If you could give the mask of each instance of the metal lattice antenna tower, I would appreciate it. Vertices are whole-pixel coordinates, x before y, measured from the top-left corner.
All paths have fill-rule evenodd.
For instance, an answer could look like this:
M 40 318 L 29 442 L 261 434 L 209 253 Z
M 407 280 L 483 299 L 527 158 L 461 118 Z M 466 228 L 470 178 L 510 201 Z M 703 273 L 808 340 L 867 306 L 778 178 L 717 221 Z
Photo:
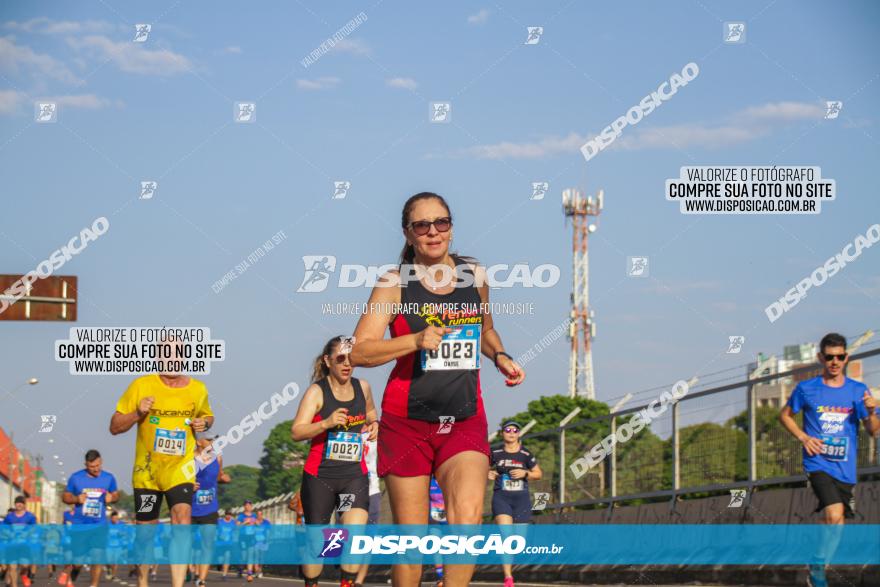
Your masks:
M 589 306 L 589 284 L 588 235 L 597 229 L 596 224 L 590 224 L 590 216 L 598 216 L 603 208 L 604 194 L 601 189 L 595 198 L 591 196 L 584 197 L 577 189 L 568 189 L 563 191 L 563 210 L 566 218 L 571 218 L 573 223 L 573 287 L 571 295 L 571 304 L 569 337 L 571 341 L 571 353 L 569 375 L 569 395 L 573 398 L 577 396 L 595 400 L 595 394 L 591 348 L 591 342 L 595 334 L 594 312 Z

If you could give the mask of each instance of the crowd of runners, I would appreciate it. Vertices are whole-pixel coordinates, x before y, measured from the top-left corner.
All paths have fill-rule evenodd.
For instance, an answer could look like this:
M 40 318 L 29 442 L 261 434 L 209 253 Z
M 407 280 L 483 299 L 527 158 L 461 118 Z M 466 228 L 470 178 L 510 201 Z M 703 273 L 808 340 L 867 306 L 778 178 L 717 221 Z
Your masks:
M 525 370 L 507 354 L 491 315 L 480 312 L 490 301 L 483 269 L 472 259 L 451 253 L 453 217 L 445 199 L 432 193 L 419 193 L 404 204 L 401 226 L 405 241 L 399 269 L 383 276 L 369 297 L 370 308 L 388 308 L 361 316 L 352 336 L 335 337 L 325 342 L 313 363 L 311 383 L 301 398 L 291 430 L 293 440 L 310 442 L 297 498 L 290 505 L 307 525 L 343 524 L 376 524 L 379 518 L 380 477 L 385 483 L 394 524 L 481 524 L 487 481 L 493 482 L 492 516 L 496 524 L 527 524 L 531 516 L 529 481 L 541 479 L 542 471 L 534 456 L 520 443 L 521 425 L 507 421 L 501 429 L 503 445 L 491 451 L 480 383 L 481 355 L 491 361 L 512 388 L 525 380 Z M 169 526 L 198 525 L 201 548 L 220 557 L 223 579 L 229 575 L 228 554 L 236 544 L 249 554 L 239 571 L 248 583 L 261 576 L 261 555 L 267 548 L 268 521 L 247 501 L 238 517 L 219 510 L 217 485 L 231 481 L 212 446 L 214 418 L 205 384 L 182 373 L 159 373 L 136 378 L 118 401 L 109 429 L 116 436 L 137 427 L 132 475 L 135 525 L 158 524 L 163 500 L 171 522 L 155 533 L 154 549 L 167 548 Z M 841 525 L 852 512 L 852 492 L 856 479 L 857 436 L 860 420 L 873 435 L 880 431 L 875 401 L 864 385 L 843 375 L 848 358 L 845 338 L 832 333 L 821 340 L 818 360 L 825 366 L 821 376 L 799 383 L 779 419 L 804 446 L 804 466 L 827 525 Z M 112 530 L 121 522 L 112 508 L 119 496 L 115 476 L 103 470 L 98 450 L 85 454 L 85 468 L 71 476 L 62 500 L 73 507 L 64 520 L 71 525 L 105 524 L 107 550 L 119 552 L 132 546 Z M 393 369 L 384 388 L 380 417 L 368 381 L 354 377 L 355 367 L 376 367 L 394 361 Z M 57 544 L 57 549 L 72 549 L 73 560 L 84 563 L 56 569 L 58 585 L 70 587 L 89 560 L 88 542 Z M 433 565 L 438 586 L 457 587 L 470 584 L 474 565 L 443 565 L 438 561 Z M 204 587 L 210 565 L 171 564 L 172 587 L 182 587 L 189 579 Z M 424 571 L 421 565 L 393 565 L 392 585 L 407 587 L 419 586 Z M 341 565 L 340 587 L 364 584 L 367 565 Z M 32 568 L 13 564 L 4 570 L 8 585 L 30 587 Z M 3 525 L 35 524 L 22 499 L 5 517 Z M 823 559 L 836 545 L 826 544 L 810 574 L 814 585 L 824 585 Z M 301 571 L 306 587 L 318 586 L 322 565 L 302 565 Z M 128 571 L 145 587 L 156 569 L 143 564 Z M 103 566 L 94 564 L 89 569 L 91 587 L 97 587 Z M 401 287 L 401 273 L 415 266 L 418 278 Z M 443 277 L 448 273 L 471 276 L 467 286 Z M 504 565 L 504 587 L 513 587 L 512 566 Z M 422 307 L 419 313 L 391 314 L 391 308 Z M 109 564 L 105 575 L 115 577 L 118 565 Z M 792 416 L 804 411 L 803 430 Z M 472 310 L 431 311 L 455 306 Z M 22 553 L 35 545 L 21 544 Z

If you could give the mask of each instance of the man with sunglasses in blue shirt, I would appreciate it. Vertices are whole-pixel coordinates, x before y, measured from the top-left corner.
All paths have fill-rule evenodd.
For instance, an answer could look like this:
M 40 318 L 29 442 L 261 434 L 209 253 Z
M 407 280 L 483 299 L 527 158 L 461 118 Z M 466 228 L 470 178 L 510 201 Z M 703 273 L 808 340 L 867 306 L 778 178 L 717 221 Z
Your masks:
M 823 563 L 831 558 L 840 540 L 840 534 L 834 527 L 843 525 L 845 518 L 854 517 L 853 489 L 857 480 L 856 465 L 859 422 L 863 420 L 870 435 L 877 435 L 880 430 L 880 420 L 876 414 L 877 402 L 865 384 L 846 377 L 845 367 L 849 359 L 846 340 L 841 334 L 829 333 L 821 339 L 818 359 L 823 365 L 823 375 L 800 382 L 791 395 L 779 418 L 783 426 L 803 444 L 803 465 L 811 487 L 819 502 L 817 512 L 822 511 L 822 523 L 829 526 L 829 531 L 817 557 L 820 561 L 810 566 L 809 583 L 816 587 L 827 586 Z M 803 410 L 804 430 L 800 428 L 793 417 Z

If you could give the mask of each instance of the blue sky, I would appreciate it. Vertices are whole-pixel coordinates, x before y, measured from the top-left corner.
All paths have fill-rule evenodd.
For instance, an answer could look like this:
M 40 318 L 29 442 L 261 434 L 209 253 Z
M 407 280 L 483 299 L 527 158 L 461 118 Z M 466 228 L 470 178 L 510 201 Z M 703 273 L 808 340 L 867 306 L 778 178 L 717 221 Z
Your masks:
M 320 316 L 323 301 L 365 302 L 367 290 L 330 288 L 323 294 L 295 294 L 303 276 L 302 255 L 335 254 L 339 263 L 393 263 L 401 245 L 399 209 L 410 194 L 428 189 L 445 195 L 454 210 L 456 250 L 490 263 L 558 263 L 563 276 L 556 288 L 493 290 L 494 300 L 534 302 L 535 315 L 496 319 L 507 349 L 517 356 L 564 320 L 569 306 L 571 234 L 559 206 L 562 188 L 605 189 L 606 205 L 590 244 L 591 300 L 599 324 L 594 346 L 596 389 L 603 400 L 742 365 L 760 352 L 780 353 L 784 344 L 815 340 L 830 329 L 853 335 L 880 326 L 880 251 L 872 248 L 772 325 L 762 309 L 880 219 L 874 176 L 880 148 L 876 109 L 880 92 L 876 2 L 620 2 L 603 6 L 569 2 L 446 3 L 429 6 L 388 1 L 371 4 L 282 3 L 239 4 L 6 2 L 0 15 L 0 161 L 4 213 L 0 218 L 0 273 L 25 273 L 99 216 L 110 219 L 111 230 L 63 268 L 80 279 L 79 326 L 179 325 L 208 327 L 227 344 L 228 360 L 205 377 L 223 430 L 292 380 L 305 386 L 310 362 L 328 336 L 353 331 L 355 318 Z M 129 377 L 73 377 L 53 357 L 53 341 L 65 337 L 70 323 L 1 323 L 0 389 L 10 390 L 30 376 L 42 380 L 0 400 L 1 423 L 32 453 L 60 454 L 69 474 L 90 446 L 103 449 L 108 467 L 127 481 L 134 438 L 110 438 L 105 426 Z M 837 182 L 838 197 L 815 216 L 686 216 L 664 198 L 663 185 L 685 165 L 774 165 L 816 165 Z M 528 365 L 525 385 L 509 391 L 491 367 L 483 370 L 484 394 L 492 425 L 541 395 L 567 392 L 568 344 L 563 338 Z M 577 149 L 691 60 L 701 68 L 697 78 L 588 163 Z M 210 286 L 281 229 L 288 238 L 217 295 Z M 299 62 L 361 11 L 368 18 L 346 40 L 306 69 Z M 268 424 L 228 452 L 227 463 L 256 463 Z M 57 124 L 35 124 L 32 104 L 47 97 L 60 104 Z M 746 21 L 746 43 L 722 44 L 723 21 Z M 626 256 L 649 256 L 650 278 L 627 278 Z M 37 432 L 40 414 L 59 414 L 54 448 Z M 430 101 L 451 101 L 452 123 L 428 123 Z M 233 123 L 235 101 L 257 102 L 255 124 Z M 357 372 L 381 391 L 389 367 Z M 550 192 L 542 201 L 529 200 L 532 181 L 550 181 Z M 727 355 L 728 335 L 746 334 L 744 354 Z M 154 199 L 137 200 L 141 180 L 159 181 Z M 840 118 L 824 120 L 824 100 L 843 100 Z M 352 182 L 346 199 L 331 200 L 335 179 Z M 135 23 L 153 25 L 146 43 L 133 43 Z M 527 26 L 545 27 L 539 44 L 525 45 Z

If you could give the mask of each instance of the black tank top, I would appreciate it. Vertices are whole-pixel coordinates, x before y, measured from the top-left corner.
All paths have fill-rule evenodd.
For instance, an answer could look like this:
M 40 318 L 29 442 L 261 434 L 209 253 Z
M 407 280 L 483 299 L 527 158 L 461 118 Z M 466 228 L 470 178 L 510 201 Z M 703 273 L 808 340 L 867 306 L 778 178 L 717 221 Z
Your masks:
M 451 416 L 458 420 L 465 419 L 483 411 L 478 369 L 426 370 L 422 369 L 422 350 L 398 358 L 385 389 L 382 405 L 383 413 L 424 421 L 438 422 L 445 416 Z M 481 329 L 483 320 L 481 301 L 478 290 L 475 286 L 457 287 L 449 294 L 436 294 L 425 288 L 419 280 L 413 280 L 400 288 L 402 308 L 417 307 L 421 310 L 415 313 L 410 311 L 398 314 L 389 326 L 391 338 L 424 330 L 429 325 Z M 452 255 L 457 271 L 474 275 L 470 267 L 459 267 L 468 263 L 460 257 Z M 457 311 L 431 311 L 441 304 L 445 304 Z
M 366 422 L 366 401 L 359 379 L 352 377 L 351 382 L 354 389 L 354 399 L 347 401 L 339 401 L 334 395 L 326 376 L 316 382 L 322 390 L 322 409 L 313 417 L 313 423 L 328 419 L 338 408 L 348 408 L 348 423 L 330 429 L 312 438 L 310 451 L 304 467 L 305 472 L 314 476 L 326 478 L 350 478 L 363 476 L 368 473 L 364 459 L 364 445 L 361 431 Z

